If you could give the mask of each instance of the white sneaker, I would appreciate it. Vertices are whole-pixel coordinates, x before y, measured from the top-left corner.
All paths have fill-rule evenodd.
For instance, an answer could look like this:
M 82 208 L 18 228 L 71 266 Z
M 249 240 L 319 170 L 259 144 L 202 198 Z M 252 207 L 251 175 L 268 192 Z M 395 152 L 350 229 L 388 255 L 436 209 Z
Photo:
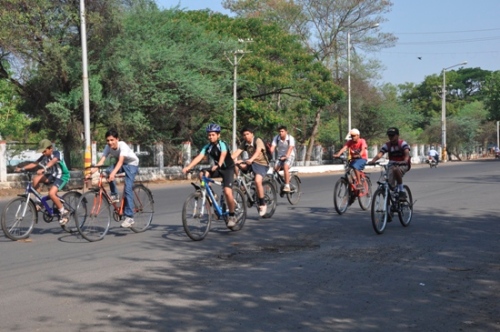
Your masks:
M 266 213 L 267 209 L 267 205 L 261 205 L 263 206 L 259 206 L 259 216 L 263 217 Z
M 118 203 L 119 201 L 119 196 L 118 194 L 116 195 L 110 195 L 111 201 L 114 203 Z
M 229 216 L 228 219 L 227 227 L 230 228 L 236 226 L 236 216 Z
M 120 226 L 124 228 L 130 228 L 134 223 L 134 222 L 133 218 L 128 217 L 127 216 L 123 222 L 122 222 Z
M 70 212 L 66 210 L 63 208 L 60 212 L 61 217 L 59 221 L 60 225 L 63 226 L 67 224 L 69 220 Z
M 289 184 L 285 184 L 284 189 L 283 187 L 283 192 L 289 192 L 291 191 L 290 186 Z

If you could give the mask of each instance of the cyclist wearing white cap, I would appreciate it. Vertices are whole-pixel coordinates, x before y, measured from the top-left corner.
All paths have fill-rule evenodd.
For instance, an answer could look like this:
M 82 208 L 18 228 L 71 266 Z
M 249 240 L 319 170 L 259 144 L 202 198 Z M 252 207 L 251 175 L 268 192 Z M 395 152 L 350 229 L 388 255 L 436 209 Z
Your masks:
M 357 189 L 363 189 L 363 186 L 360 181 L 360 172 L 364 169 L 367 162 L 368 155 L 367 148 L 367 144 L 365 139 L 360 138 L 360 131 L 354 128 L 350 130 L 349 134 L 351 139 L 347 141 L 343 147 L 333 156 L 338 158 L 342 153 L 348 149 L 349 157 L 349 166 L 354 169 L 356 177 Z

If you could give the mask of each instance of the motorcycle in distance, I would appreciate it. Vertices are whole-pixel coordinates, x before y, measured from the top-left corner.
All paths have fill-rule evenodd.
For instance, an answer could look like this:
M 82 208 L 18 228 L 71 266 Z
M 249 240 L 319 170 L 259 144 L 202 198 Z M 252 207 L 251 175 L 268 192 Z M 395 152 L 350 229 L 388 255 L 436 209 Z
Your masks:
M 429 156 L 428 157 L 426 161 L 426 163 L 428 163 L 431 169 L 432 168 L 436 168 L 438 164 L 438 163 L 433 157 Z

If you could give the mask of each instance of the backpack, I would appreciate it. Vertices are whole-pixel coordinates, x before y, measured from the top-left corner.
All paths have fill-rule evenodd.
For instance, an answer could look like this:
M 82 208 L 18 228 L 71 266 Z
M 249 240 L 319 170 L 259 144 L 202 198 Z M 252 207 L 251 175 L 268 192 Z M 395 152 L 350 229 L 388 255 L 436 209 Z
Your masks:
M 402 139 L 398 139 L 398 150 L 401 151 L 402 149 L 402 144 L 403 140 Z M 411 168 L 411 148 L 410 151 L 410 155 L 408 161 L 408 170 L 412 169 Z M 389 141 L 386 144 L 389 148 L 394 145 Z M 390 149 L 388 153 L 390 156 Z
M 263 154 L 265 158 L 268 163 L 273 159 L 273 155 L 271 152 L 271 143 L 263 141 L 266 148 L 261 151 Z M 256 143 L 257 137 L 254 137 L 253 146 L 256 147 Z
M 265 142 L 266 149 L 266 153 L 268 160 L 272 160 L 273 158 L 273 153 L 271 153 L 272 142 Z M 277 153 L 277 150 L 280 138 L 279 139 L 279 135 L 276 135 L 274 139 L 275 147 L 275 153 Z M 290 139 L 287 139 L 286 141 L 288 146 L 290 146 Z M 287 136 L 288 138 L 288 135 Z

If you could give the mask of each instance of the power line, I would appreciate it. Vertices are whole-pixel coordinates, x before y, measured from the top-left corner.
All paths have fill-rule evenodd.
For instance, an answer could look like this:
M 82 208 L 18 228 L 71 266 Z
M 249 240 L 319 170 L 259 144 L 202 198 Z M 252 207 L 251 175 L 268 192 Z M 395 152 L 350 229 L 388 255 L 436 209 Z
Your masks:
M 500 36 L 496 36 L 492 37 L 477 38 L 469 39 L 447 40 L 434 41 L 430 41 L 408 42 L 402 42 L 396 44 L 398 45 L 420 45 L 449 44 L 462 43 L 481 42 L 495 40 L 496 40 L 500 39 Z
M 445 34 L 464 33 L 480 32 L 491 31 L 496 31 L 500 30 L 500 28 L 493 28 L 489 29 L 471 30 L 454 31 L 436 32 L 396 32 L 393 34 L 398 35 L 417 35 L 436 34 Z

